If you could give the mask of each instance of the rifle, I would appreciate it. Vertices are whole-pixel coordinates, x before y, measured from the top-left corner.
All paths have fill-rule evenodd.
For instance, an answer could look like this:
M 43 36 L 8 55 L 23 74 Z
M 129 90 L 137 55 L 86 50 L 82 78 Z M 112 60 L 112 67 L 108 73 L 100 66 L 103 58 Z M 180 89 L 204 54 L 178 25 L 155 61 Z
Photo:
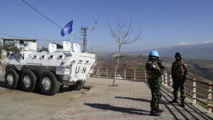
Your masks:
M 161 62 L 163 62 L 163 60 L 157 59 L 157 63 L 161 70 L 165 70 L 165 68 L 162 64 Z

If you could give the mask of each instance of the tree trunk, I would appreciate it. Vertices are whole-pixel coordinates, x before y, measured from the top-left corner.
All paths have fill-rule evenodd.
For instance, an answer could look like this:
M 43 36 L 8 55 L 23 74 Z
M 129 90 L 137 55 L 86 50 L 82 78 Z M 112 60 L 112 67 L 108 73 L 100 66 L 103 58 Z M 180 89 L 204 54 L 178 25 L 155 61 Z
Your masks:
M 114 72 L 114 77 L 112 86 L 116 85 L 115 84 L 115 82 L 117 74 L 117 70 L 119 62 L 120 53 L 121 49 L 121 45 L 119 45 L 119 49 L 117 58 L 116 63 L 115 69 Z

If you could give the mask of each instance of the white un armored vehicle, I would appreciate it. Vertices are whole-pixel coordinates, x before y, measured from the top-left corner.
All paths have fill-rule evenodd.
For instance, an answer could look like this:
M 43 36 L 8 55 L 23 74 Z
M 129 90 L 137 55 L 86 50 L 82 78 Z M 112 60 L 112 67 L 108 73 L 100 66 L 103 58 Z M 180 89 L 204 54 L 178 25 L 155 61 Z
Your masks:
M 53 95 L 59 91 L 60 86 L 66 85 L 70 87 L 70 89 L 80 90 L 84 86 L 86 78 L 89 77 L 92 72 L 95 65 L 95 54 L 83 53 L 81 51 L 80 45 L 75 43 L 71 46 L 70 42 L 63 41 L 63 49 L 57 49 L 56 44 L 50 43 L 48 47 L 48 52 L 44 51 L 40 52 L 36 52 L 37 50 L 37 43 L 30 42 L 24 45 L 22 44 L 17 44 L 16 46 L 20 51 L 12 54 L 6 59 L 2 61 L 2 65 L 3 73 L 5 76 L 5 82 L 9 88 L 15 89 L 19 86 L 26 91 L 34 91 L 35 88 L 38 87 L 41 93 L 48 95 Z

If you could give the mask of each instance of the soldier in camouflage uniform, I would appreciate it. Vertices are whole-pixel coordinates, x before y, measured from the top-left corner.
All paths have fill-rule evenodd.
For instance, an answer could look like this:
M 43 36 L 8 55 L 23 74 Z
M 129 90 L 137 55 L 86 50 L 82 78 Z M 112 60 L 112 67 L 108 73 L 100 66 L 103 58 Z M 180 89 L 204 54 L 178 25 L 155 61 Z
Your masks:
M 164 65 L 163 67 L 159 61 L 158 63 L 159 59 L 159 53 L 156 51 L 151 51 L 149 55 L 149 58 L 146 64 L 146 69 L 148 76 L 148 83 L 150 87 L 152 96 L 152 99 L 150 105 L 151 109 L 150 116 L 160 116 L 159 112 L 163 112 L 163 110 L 161 109 L 159 109 L 159 104 L 161 96 L 161 88 L 160 90 L 162 80 L 161 77 L 161 76 L 163 73 Z
M 173 85 L 174 91 L 173 90 L 174 98 L 170 103 L 177 103 L 178 90 L 180 87 L 181 96 L 180 94 L 181 102 L 181 106 L 184 107 L 185 107 L 184 103 L 185 95 L 185 89 L 184 84 L 187 79 L 188 74 L 188 70 L 187 66 L 182 59 L 182 54 L 181 52 L 177 52 L 175 55 L 176 61 L 174 62 L 173 63 L 171 72 L 173 81 Z

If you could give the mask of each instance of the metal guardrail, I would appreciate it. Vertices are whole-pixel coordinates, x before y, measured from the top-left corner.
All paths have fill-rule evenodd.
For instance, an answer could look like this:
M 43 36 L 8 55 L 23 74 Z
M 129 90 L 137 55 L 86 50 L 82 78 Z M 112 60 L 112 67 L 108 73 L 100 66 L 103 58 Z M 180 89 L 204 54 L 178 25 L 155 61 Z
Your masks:
M 192 98 L 192 104 L 197 104 L 197 101 L 202 104 L 206 106 L 207 112 L 208 113 L 212 113 L 212 86 L 213 86 L 210 81 L 208 84 L 207 82 L 199 81 L 196 80 L 196 78 L 192 79 L 189 79 L 187 80 L 185 85 L 186 91 L 186 95 L 187 95 Z M 120 79 L 137 80 L 142 80 L 146 81 L 148 80 L 147 75 L 145 70 L 141 71 L 137 71 L 136 69 L 132 69 L 125 68 L 121 69 L 117 69 L 116 79 Z M 112 68 L 95 68 L 93 73 L 92 76 L 93 77 L 110 78 L 110 79 L 114 78 L 114 69 Z M 171 75 L 166 70 L 162 76 L 162 85 L 172 88 L 173 83 Z M 202 99 L 204 100 L 201 100 Z
M 145 71 L 137 71 L 134 69 L 129 69 L 126 68 L 122 69 L 117 69 L 116 79 L 122 79 L 137 80 L 145 80 L 145 75 L 146 77 Z M 114 69 L 112 68 L 95 68 L 93 73 L 92 76 L 94 77 L 109 78 L 114 78 Z
M 208 84 L 207 82 L 199 81 L 196 80 L 196 78 L 192 79 L 188 79 L 186 83 L 188 84 L 185 84 L 186 94 L 187 95 L 192 98 L 192 104 L 197 104 L 197 101 L 202 104 L 208 107 L 205 108 L 207 109 L 207 113 L 212 113 L 212 86 L 213 86 L 210 81 Z M 167 75 L 167 71 L 162 77 L 162 85 L 166 86 L 169 86 L 171 89 L 173 83 L 171 75 Z M 170 76 L 169 82 L 170 84 L 168 85 L 167 81 L 167 79 L 168 81 L 167 76 Z M 196 85 L 198 84 L 199 86 Z M 207 102 L 204 101 L 206 100 Z M 207 87 L 204 87 L 205 86 Z M 202 99 L 204 100 L 201 100 Z

